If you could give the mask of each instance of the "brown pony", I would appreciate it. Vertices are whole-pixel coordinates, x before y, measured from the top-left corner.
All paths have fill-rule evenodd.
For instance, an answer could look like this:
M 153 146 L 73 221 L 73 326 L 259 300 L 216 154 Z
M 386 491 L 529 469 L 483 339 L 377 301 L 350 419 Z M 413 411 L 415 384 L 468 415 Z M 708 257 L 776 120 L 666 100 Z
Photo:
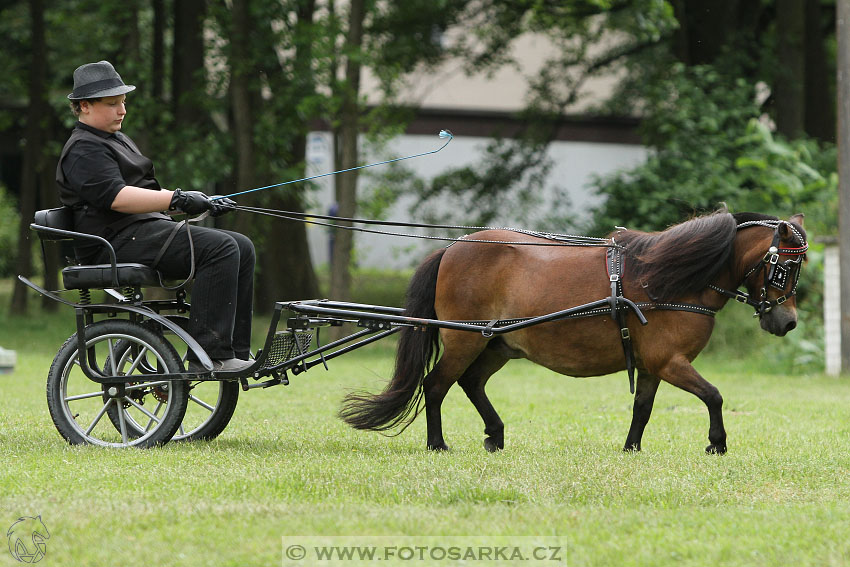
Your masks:
M 491 321 L 542 315 L 603 299 L 612 294 L 605 253 L 614 246 L 623 253 L 623 296 L 641 305 L 648 324 L 642 327 L 633 311 L 626 318 L 638 374 L 632 421 L 623 450 L 638 450 L 661 379 L 695 395 L 707 405 L 710 420 L 708 453 L 726 452 L 721 393 L 695 370 L 691 363 L 706 345 L 714 327 L 713 313 L 733 297 L 755 306 L 762 329 L 781 337 L 797 326 L 794 292 L 807 245 L 802 214 L 785 221 L 765 215 L 721 211 L 684 222 L 657 234 L 625 230 L 613 234 L 607 246 L 552 246 L 550 240 L 510 230 L 486 230 L 431 254 L 419 267 L 409 284 L 405 315 L 425 319 Z M 485 447 L 492 452 L 504 448 L 504 425 L 484 392 L 487 380 L 510 359 L 525 358 L 562 374 L 579 377 L 606 375 L 626 368 L 620 327 L 612 316 L 603 315 L 537 324 L 501 335 L 427 327 L 402 329 L 393 378 L 381 394 L 354 393 L 347 396 L 339 416 L 354 428 L 381 431 L 412 422 L 419 413 L 424 396 L 428 449 L 448 450 L 442 434 L 441 404 L 450 387 L 457 381 L 485 422 Z M 675 306 L 697 306 L 697 311 L 678 310 Z M 520 243 L 550 243 L 545 247 Z M 748 293 L 737 291 L 743 284 Z

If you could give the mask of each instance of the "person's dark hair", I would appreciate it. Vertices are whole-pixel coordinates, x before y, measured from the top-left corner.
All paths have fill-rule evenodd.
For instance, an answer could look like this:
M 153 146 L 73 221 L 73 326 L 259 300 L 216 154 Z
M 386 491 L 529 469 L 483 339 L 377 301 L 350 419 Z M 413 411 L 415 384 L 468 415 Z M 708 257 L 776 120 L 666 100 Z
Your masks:
M 70 100 L 70 107 L 73 114 L 78 117 L 82 113 L 81 107 L 81 103 L 84 100 L 90 103 L 96 102 L 101 100 L 101 98 L 90 98 L 92 99 Z

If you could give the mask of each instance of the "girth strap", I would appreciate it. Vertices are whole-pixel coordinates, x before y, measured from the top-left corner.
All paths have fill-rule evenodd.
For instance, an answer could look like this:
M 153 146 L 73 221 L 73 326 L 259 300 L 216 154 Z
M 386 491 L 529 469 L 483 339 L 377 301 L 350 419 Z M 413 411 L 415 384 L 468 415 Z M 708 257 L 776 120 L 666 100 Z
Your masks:
M 606 254 L 607 268 L 611 289 L 611 295 L 609 302 L 611 309 L 611 317 L 619 325 L 621 341 L 625 357 L 627 371 L 631 394 L 635 393 L 634 371 L 635 365 L 635 360 L 630 332 L 626 322 L 626 307 L 623 303 L 623 288 L 621 279 L 622 271 L 622 254 L 620 248 L 616 245 L 608 248 Z

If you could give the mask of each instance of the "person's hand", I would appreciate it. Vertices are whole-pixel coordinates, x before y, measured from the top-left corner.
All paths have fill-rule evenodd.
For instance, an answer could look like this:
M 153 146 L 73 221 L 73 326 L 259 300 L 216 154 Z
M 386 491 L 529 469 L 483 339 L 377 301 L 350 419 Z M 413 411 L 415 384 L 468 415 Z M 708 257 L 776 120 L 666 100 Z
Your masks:
M 236 202 L 226 197 L 219 197 L 215 196 L 210 199 L 212 206 L 210 210 L 210 215 L 213 217 L 217 217 L 236 209 L 237 204 Z
M 208 196 L 201 192 L 197 191 L 184 191 L 180 189 L 176 189 L 170 203 L 169 210 L 178 210 L 191 215 L 194 215 L 213 210 L 215 206 Z

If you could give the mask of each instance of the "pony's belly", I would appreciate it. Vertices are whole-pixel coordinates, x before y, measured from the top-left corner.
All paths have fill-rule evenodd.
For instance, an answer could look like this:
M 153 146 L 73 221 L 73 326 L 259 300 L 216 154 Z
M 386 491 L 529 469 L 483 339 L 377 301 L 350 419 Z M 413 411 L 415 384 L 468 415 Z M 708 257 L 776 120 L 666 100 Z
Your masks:
M 617 326 L 607 317 L 596 317 L 591 319 L 569 321 L 540 325 L 505 335 L 504 342 L 508 348 L 522 353 L 525 358 L 561 374 L 578 377 L 600 376 L 625 369 L 625 357 Z

